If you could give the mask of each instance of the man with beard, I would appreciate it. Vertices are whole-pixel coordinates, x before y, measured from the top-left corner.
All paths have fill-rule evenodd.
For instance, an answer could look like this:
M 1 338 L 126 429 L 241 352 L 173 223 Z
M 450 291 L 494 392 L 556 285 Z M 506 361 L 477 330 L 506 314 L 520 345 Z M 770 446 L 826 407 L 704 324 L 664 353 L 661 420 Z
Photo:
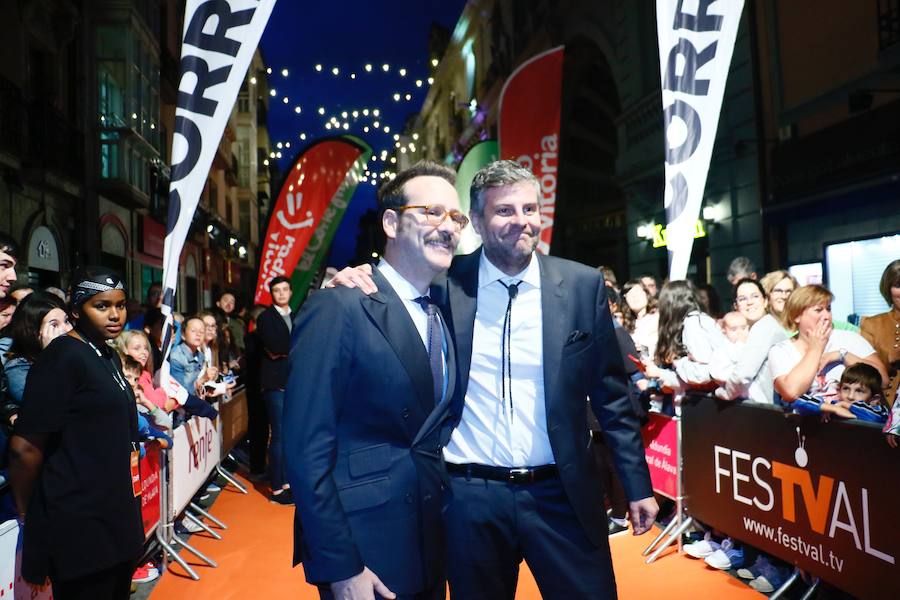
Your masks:
M 460 212 L 453 170 L 427 161 L 403 171 L 379 190 L 383 229 L 387 238 L 384 256 L 371 276 L 380 292 L 369 295 L 343 287 L 315 293 L 305 302 L 294 323 L 283 417 L 283 452 L 296 507 L 295 562 L 303 561 L 306 580 L 319 586 L 321 598 L 351 600 L 378 597 L 424 600 L 443 599 L 446 588 L 445 538 L 442 511 L 446 477 L 439 450 L 449 439 L 456 374 L 453 345 L 428 291 L 433 278 L 447 270 L 468 218 Z
M 635 414 L 628 397 L 627 384 L 611 321 L 603 279 L 596 270 L 573 262 L 534 253 L 541 232 L 540 185 L 530 171 L 511 161 L 496 161 L 476 173 L 471 189 L 471 222 L 484 241 L 481 250 L 455 258 L 446 278 L 435 282 L 431 291 L 447 319 L 456 343 L 461 385 L 457 395 L 465 399 L 460 419 L 444 452 L 453 490 L 445 514 L 448 537 L 448 572 L 452 597 L 459 599 L 514 599 L 520 561 L 525 558 L 544 598 L 615 598 L 616 589 L 607 537 L 608 527 L 602 486 L 589 442 L 590 434 L 585 414 L 587 398 L 601 426 L 627 496 L 634 535 L 648 532 L 657 512 Z M 337 282 L 371 291 L 371 283 L 360 269 L 344 271 Z

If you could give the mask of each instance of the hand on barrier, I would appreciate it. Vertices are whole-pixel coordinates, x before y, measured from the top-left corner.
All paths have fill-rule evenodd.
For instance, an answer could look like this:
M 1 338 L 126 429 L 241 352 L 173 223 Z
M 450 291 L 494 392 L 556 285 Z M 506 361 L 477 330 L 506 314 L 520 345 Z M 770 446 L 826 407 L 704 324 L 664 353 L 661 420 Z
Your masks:
M 384 598 L 391 599 L 396 598 L 396 595 L 386 587 L 376 575 L 365 566 L 363 571 L 357 575 L 341 581 L 331 583 L 331 589 L 334 596 L 335 600 L 375 600 L 375 593 Z
M 372 267 L 368 264 L 364 264 L 356 267 L 346 267 L 325 284 L 325 288 L 332 288 L 339 285 L 345 287 L 354 288 L 358 287 L 364 293 L 368 295 L 378 292 L 378 290 L 372 278 Z
M 655 498 L 651 496 L 640 500 L 629 502 L 629 520 L 632 526 L 633 531 L 633 535 L 641 535 L 649 531 L 653 524 L 657 515 L 659 508 Z

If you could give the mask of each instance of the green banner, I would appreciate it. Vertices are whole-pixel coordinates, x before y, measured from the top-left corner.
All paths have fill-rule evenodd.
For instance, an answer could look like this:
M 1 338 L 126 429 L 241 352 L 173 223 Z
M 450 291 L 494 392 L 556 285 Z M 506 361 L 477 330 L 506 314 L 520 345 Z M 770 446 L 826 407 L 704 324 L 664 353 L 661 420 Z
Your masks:
M 461 207 L 464 213 L 468 214 L 470 210 L 470 201 L 469 192 L 472 181 L 477 171 L 489 163 L 499 159 L 499 148 L 497 140 L 485 140 L 474 145 L 467 153 L 461 162 L 457 170 L 456 188 L 460 199 Z M 481 239 L 471 225 L 463 231 L 457 251 L 460 254 L 467 254 L 478 248 L 481 244 Z
M 356 136 L 342 136 L 365 150 L 349 170 L 326 209 L 293 273 L 291 280 L 293 293 L 291 303 L 293 309 L 297 308 L 307 296 L 309 289 L 330 249 L 331 243 L 360 180 L 363 176 L 368 161 L 372 153 L 372 148 Z

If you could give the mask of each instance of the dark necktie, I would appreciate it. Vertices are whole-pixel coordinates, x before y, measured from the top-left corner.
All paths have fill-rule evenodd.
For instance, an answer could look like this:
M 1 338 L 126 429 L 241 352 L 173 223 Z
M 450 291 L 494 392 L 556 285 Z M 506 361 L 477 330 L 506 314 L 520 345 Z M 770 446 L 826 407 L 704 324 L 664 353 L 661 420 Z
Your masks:
M 506 308 L 503 329 L 501 335 L 501 367 L 502 389 L 501 401 L 505 406 L 507 397 L 509 401 L 510 417 L 512 421 L 514 414 L 512 399 L 511 386 L 512 382 L 511 373 L 511 308 L 514 300 L 517 296 L 518 292 L 518 287 L 522 281 L 517 281 L 510 284 L 506 284 L 501 280 L 497 280 L 508 290 L 508 303 Z
M 414 300 L 422 307 L 427 316 L 427 346 L 431 372 L 433 379 L 433 388 L 435 404 L 441 403 L 443 393 L 443 374 L 442 341 L 443 331 L 438 308 L 433 303 L 430 297 L 422 296 Z

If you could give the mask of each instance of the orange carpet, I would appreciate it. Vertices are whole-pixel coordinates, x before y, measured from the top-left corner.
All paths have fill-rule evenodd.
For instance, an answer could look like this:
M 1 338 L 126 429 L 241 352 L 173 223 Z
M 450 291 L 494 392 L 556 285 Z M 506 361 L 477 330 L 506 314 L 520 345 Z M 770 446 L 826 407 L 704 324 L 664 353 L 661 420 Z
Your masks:
M 210 511 L 229 526 L 220 542 L 203 533 L 192 536 L 190 543 L 218 562 L 218 568 L 210 568 L 188 553 L 182 553 L 201 577 L 201 581 L 192 581 L 178 564 L 172 563 L 150 596 L 150 600 L 224 600 L 254 598 L 293 598 L 311 600 L 319 598 L 315 588 L 305 583 L 301 567 L 291 568 L 293 508 L 270 504 L 262 489 L 250 489 L 250 495 L 242 495 L 231 487 L 225 487 Z M 625 534 L 610 539 L 620 599 L 656 598 L 662 600 L 694 599 L 700 595 L 712 598 L 758 599 L 764 597 L 727 574 L 706 567 L 703 562 L 677 555 L 672 547 L 652 565 L 645 565 L 640 551 L 652 540 L 649 534 L 638 538 Z M 536 600 L 540 597 L 533 578 L 523 563 L 516 600 Z

